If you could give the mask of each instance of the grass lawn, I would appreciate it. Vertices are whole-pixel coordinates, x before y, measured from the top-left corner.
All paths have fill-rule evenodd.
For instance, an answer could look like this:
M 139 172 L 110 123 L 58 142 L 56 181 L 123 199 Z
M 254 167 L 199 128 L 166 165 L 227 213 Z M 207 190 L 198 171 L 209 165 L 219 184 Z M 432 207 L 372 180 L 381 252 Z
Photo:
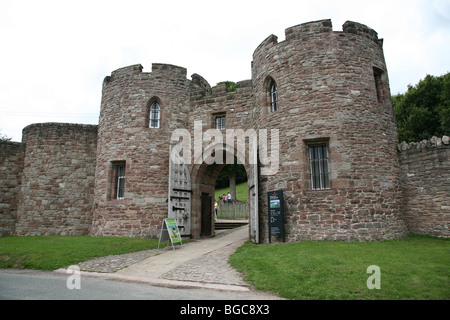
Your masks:
M 248 202 L 248 182 L 245 182 L 240 184 L 236 185 L 236 196 L 238 201 L 243 202 Z M 215 198 L 214 198 L 217 202 L 219 194 L 220 195 L 225 194 L 227 195 L 230 189 L 228 188 L 224 188 L 215 191 Z
M 450 299 L 450 239 L 442 239 L 425 236 L 411 235 L 405 239 L 372 243 L 316 242 L 305 242 L 293 244 L 259 245 L 248 243 L 238 249 L 230 258 L 231 265 L 246 275 L 245 279 L 261 290 L 275 292 L 284 298 L 299 300 L 357 300 L 446 300 Z M 367 268 L 373 265 L 380 267 L 381 275 L 381 289 L 368 290 L 367 281 L 372 274 L 367 274 Z
M 145 250 L 156 249 L 158 246 L 158 240 L 150 239 L 118 238 L 100 238 L 92 237 L 87 236 L 46 236 L 24 237 L 8 237 L 0 238 L 0 268 L 21 268 L 41 270 L 54 270 L 98 257 L 127 253 Z

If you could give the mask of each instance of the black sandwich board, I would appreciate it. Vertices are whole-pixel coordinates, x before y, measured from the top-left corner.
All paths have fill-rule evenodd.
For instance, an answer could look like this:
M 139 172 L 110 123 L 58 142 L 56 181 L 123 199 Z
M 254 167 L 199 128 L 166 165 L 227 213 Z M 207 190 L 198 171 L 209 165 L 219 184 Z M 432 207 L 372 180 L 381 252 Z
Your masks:
M 283 191 L 279 190 L 280 191 L 274 191 L 268 192 L 268 208 L 269 214 L 268 218 L 269 222 L 269 241 L 271 244 L 271 236 L 278 236 L 283 238 L 283 242 L 285 242 L 284 214 L 284 210 Z

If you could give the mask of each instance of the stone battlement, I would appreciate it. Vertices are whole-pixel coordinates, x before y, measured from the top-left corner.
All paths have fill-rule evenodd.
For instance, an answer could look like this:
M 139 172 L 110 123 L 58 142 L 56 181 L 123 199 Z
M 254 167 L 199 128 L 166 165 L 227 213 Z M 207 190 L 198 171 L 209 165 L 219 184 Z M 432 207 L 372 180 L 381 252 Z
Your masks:
M 318 34 L 323 33 L 332 32 L 332 22 L 330 19 L 324 20 L 316 21 L 300 24 L 296 26 L 291 27 L 285 30 L 286 42 L 294 39 L 300 39 L 304 37 Z
M 112 72 L 110 76 L 105 77 L 104 84 L 109 83 L 115 79 L 119 78 L 142 75 L 144 77 L 152 76 L 157 77 L 176 78 L 186 79 L 187 74 L 187 70 L 186 68 L 168 64 L 154 63 L 152 65 L 152 73 L 147 73 L 143 72 L 144 67 L 140 64 L 131 65 L 126 67 L 120 68 Z
M 439 147 L 449 146 L 450 144 L 450 137 L 446 136 L 444 136 L 440 138 L 434 136 L 429 140 L 425 140 L 418 142 L 410 142 L 412 143 L 402 142 L 402 143 L 398 145 L 398 149 L 400 152 L 404 152 L 412 150 L 422 150 L 434 148 Z
M 277 35 L 271 35 L 262 42 L 255 51 L 254 55 L 261 50 L 267 50 L 276 45 L 284 43 L 288 43 L 295 40 L 305 41 L 309 38 L 327 34 L 337 34 L 350 35 L 350 34 L 363 37 L 376 44 L 382 47 L 383 41 L 378 38 L 378 33 L 374 30 L 360 23 L 349 21 L 345 22 L 343 26 L 343 31 L 339 32 L 334 32 L 332 28 L 332 23 L 331 19 L 315 21 L 304 23 L 285 29 L 285 40 L 279 43 Z
M 75 124 L 67 123 L 38 123 L 27 126 L 23 129 L 23 133 L 22 142 L 26 143 L 30 141 L 37 141 L 35 140 L 44 141 L 48 144 L 52 141 L 62 142 L 66 139 L 72 140 L 73 139 L 96 139 L 98 126 L 96 125 Z

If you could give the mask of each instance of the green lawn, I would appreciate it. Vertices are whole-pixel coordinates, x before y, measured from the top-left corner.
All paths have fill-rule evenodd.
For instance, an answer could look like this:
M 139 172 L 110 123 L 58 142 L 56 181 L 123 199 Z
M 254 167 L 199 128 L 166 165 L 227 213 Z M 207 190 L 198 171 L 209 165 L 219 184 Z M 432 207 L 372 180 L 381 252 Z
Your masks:
M 275 292 L 284 298 L 299 300 L 349 300 L 356 299 L 361 300 L 382 299 L 397 300 L 450 300 L 450 239 L 440 239 L 431 237 L 411 235 L 405 239 L 372 243 L 316 242 L 303 242 L 294 244 L 256 245 L 248 243 L 238 249 L 230 258 L 230 263 L 238 270 L 246 274 L 245 279 L 258 289 Z M 367 281 L 372 274 L 367 274 L 367 268 L 373 265 L 380 267 L 381 275 L 381 290 L 368 290 Z
M 35 237 L 8 237 L 0 238 L 0 268 L 21 268 L 43 270 L 54 270 L 84 261 L 98 257 L 154 249 L 158 248 L 158 240 L 126 238 L 111 238 L 103 237 L 99 238 L 87 236 L 37 236 Z
M 245 183 L 238 184 L 236 187 L 236 196 L 238 201 L 243 202 L 248 202 L 248 182 L 243 182 Z M 227 195 L 230 189 L 228 188 L 224 188 L 215 191 L 215 200 L 217 200 L 219 195 L 225 194 Z

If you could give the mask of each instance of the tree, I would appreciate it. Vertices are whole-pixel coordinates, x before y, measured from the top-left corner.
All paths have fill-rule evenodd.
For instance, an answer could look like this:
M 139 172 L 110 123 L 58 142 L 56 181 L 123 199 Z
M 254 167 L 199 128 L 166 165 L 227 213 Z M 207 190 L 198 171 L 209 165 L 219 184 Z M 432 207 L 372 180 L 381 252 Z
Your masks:
M 12 138 L 8 137 L 0 132 L 0 142 L 3 141 L 11 141 Z
M 247 176 L 244 165 L 238 164 L 235 164 L 231 165 L 227 165 L 223 168 L 218 177 L 215 184 L 216 188 L 224 188 L 228 186 L 230 181 L 229 180 L 230 176 L 234 172 L 236 176 L 236 183 L 239 184 L 243 182 L 247 181 Z
M 230 164 L 232 165 L 227 165 L 223 168 L 218 177 L 216 181 L 216 186 L 215 184 L 216 189 L 221 188 L 228 187 L 231 194 L 233 200 L 236 200 L 236 185 L 241 183 L 247 181 L 247 176 L 244 165 L 238 164 Z
M 399 140 L 409 142 L 420 141 L 425 139 L 429 139 L 433 136 L 441 136 L 450 134 L 450 72 L 445 75 L 437 77 L 428 75 L 415 86 L 408 86 L 407 93 L 393 96 L 393 102 L 399 133 Z
M 235 82 L 229 81 L 223 81 L 216 84 L 219 85 L 226 85 L 227 92 L 236 92 L 237 90 L 237 84 Z

